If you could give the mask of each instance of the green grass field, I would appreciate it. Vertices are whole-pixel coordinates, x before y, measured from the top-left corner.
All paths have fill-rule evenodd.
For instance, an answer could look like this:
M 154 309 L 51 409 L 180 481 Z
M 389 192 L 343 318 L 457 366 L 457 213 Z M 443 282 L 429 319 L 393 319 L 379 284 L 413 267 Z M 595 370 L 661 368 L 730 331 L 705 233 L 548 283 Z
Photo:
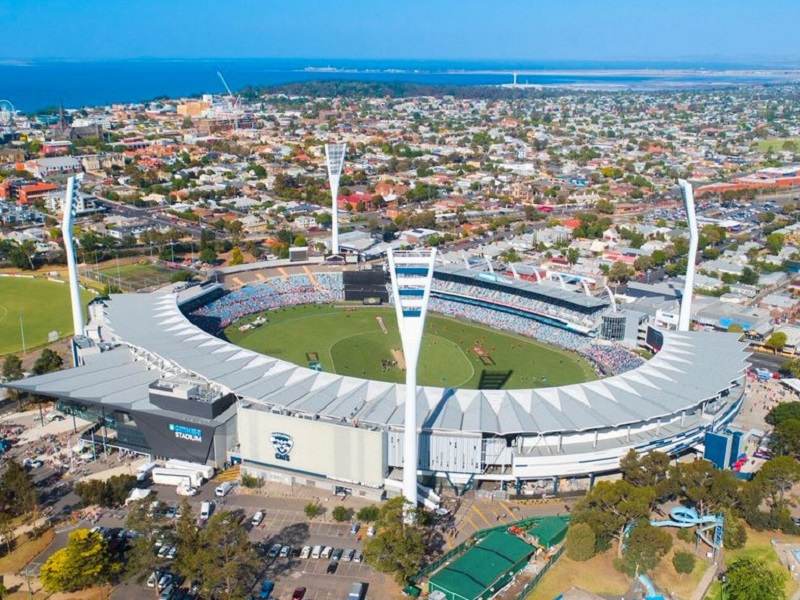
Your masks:
M 49 331 L 57 331 L 61 338 L 72 334 L 72 325 L 68 285 L 47 280 L 9 277 L 0 277 L 0 355 L 22 351 L 20 314 L 23 322 L 26 349 L 47 344 Z M 94 296 L 82 290 L 82 299 L 86 304 Z
M 112 264 L 104 267 L 98 271 L 86 271 L 87 276 L 101 280 L 103 283 L 108 282 L 118 286 L 125 291 L 136 290 L 144 288 L 163 285 L 169 283 L 175 271 L 161 265 L 148 263 L 144 264 L 136 263 L 130 263 L 117 266 Z
M 323 371 L 358 377 L 395 382 L 404 381 L 402 364 L 395 365 L 391 361 L 402 360 L 401 345 L 393 308 L 321 306 L 309 305 L 267 312 L 268 323 L 254 330 L 242 332 L 237 328 L 243 323 L 253 321 L 255 314 L 227 328 L 224 335 L 233 343 L 304 366 L 316 357 Z M 497 331 L 433 314 L 428 314 L 418 373 L 420 384 L 464 388 L 526 388 L 562 385 L 590 380 L 596 377 L 591 365 L 579 356 L 517 335 Z M 489 357 L 492 364 L 487 364 L 478 356 L 479 351 Z M 387 332 L 382 331 L 378 318 L 382 320 Z
M 791 151 L 795 151 L 800 150 L 800 137 L 792 137 L 788 138 L 771 138 L 758 141 L 758 148 L 761 152 L 765 153 L 771 150 L 774 152 L 780 152 L 785 150 L 784 145 L 785 142 L 793 142 L 796 148 Z

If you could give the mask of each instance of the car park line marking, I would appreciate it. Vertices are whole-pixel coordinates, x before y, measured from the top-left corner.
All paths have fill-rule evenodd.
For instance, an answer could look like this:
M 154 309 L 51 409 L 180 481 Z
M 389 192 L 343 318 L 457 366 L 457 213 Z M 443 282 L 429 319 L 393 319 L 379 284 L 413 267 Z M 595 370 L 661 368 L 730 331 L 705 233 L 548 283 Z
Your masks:
M 471 508 L 475 511 L 478 515 L 487 525 L 491 527 L 493 525 L 480 510 L 479 508 L 478 510 L 477 504 L 473 504 Z

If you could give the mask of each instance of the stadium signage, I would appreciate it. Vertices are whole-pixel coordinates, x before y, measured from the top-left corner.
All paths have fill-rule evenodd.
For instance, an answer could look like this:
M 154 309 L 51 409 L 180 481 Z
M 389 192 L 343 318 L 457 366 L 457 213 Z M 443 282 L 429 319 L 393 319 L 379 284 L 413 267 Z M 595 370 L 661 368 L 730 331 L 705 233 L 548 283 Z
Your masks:
M 275 452 L 275 460 L 289 461 L 290 459 L 289 455 L 293 447 L 294 443 L 293 438 L 287 434 L 279 432 L 273 432 L 271 435 L 271 442 Z
M 196 442 L 202 442 L 202 430 L 200 429 L 177 424 L 169 424 L 169 428 L 174 434 L 176 438 Z

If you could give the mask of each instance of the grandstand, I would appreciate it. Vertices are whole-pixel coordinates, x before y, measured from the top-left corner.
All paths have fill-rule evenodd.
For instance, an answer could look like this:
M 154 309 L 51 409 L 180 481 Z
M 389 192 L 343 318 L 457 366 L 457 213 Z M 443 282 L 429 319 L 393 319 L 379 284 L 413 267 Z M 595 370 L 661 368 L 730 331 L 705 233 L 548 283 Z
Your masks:
M 735 334 L 658 331 L 651 328 L 647 337 L 656 356 L 646 362 L 619 346 L 589 337 L 607 305 L 603 300 L 546 283 L 535 284 L 453 267 L 437 267 L 429 310 L 527 336 L 582 354 L 611 376 L 596 381 L 548 388 L 504 390 L 457 389 L 419 386 L 417 396 L 420 424 L 418 469 L 428 483 L 439 481 L 462 489 L 477 484 L 511 486 L 521 493 L 529 482 L 595 476 L 617 470 L 620 458 L 631 449 L 641 452 L 656 449 L 676 455 L 702 443 L 705 432 L 723 429 L 739 409 L 744 389 L 746 347 Z M 195 427 L 198 420 L 156 408 L 148 398 L 150 384 L 164 378 L 191 378 L 236 401 L 235 425 L 204 424 L 203 442 L 180 439 L 175 444 L 208 444 L 214 461 L 241 460 L 244 471 L 276 481 L 308 484 L 330 489 L 343 488 L 371 498 L 396 489 L 402 472 L 404 385 L 321 372 L 239 347 L 217 336 L 226 325 L 252 314 L 279 307 L 344 301 L 347 286 L 341 272 L 315 270 L 313 278 L 301 273 L 267 277 L 262 282 L 223 292 L 217 284 L 143 294 L 121 294 L 93 305 L 88 334 L 98 345 L 81 366 L 52 376 L 31 377 L 10 386 L 80 404 L 94 404 L 115 415 L 135 411 L 142 445 L 154 445 L 171 433 L 160 429 L 165 422 Z M 282 452 L 269 441 L 275 431 L 293 440 L 289 452 Z M 157 414 L 162 421 L 147 420 Z

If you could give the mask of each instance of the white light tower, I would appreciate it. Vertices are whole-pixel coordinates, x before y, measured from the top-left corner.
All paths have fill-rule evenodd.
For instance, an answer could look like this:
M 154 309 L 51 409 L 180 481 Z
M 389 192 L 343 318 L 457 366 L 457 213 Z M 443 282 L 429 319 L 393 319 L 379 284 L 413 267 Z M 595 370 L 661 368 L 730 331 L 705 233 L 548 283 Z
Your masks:
M 687 268 L 685 278 L 685 283 L 680 305 L 678 331 L 688 331 L 691 320 L 691 309 L 694 286 L 694 279 L 696 267 L 696 258 L 698 246 L 698 232 L 692 184 L 680 178 L 678 182 L 681 189 L 689 228 L 689 248 L 687 260 Z
M 406 366 L 404 425 L 403 484 L 403 495 L 413 509 L 417 507 L 418 440 L 416 411 L 417 381 L 416 374 L 435 261 L 436 249 L 394 253 L 389 248 L 388 259 L 393 297 Z
M 344 162 L 346 150 L 346 144 L 341 143 L 339 144 L 325 144 L 326 160 L 330 187 L 332 198 L 332 228 L 331 251 L 333 255 L 339 255 L 338 228 L 338 192 L 340 176 Z
M 63 203 L 62 233 L 65 249 L 68 269 L 69 285 L 74 335 L 84 335 L 83 312 L 81 304 L 77 264 L 75 254 L 72 230 L 79 191 L 79 178 L 71 175 L 68 180 Z M 77 366 L 77 354 L 73 342 L 73 360 Z

